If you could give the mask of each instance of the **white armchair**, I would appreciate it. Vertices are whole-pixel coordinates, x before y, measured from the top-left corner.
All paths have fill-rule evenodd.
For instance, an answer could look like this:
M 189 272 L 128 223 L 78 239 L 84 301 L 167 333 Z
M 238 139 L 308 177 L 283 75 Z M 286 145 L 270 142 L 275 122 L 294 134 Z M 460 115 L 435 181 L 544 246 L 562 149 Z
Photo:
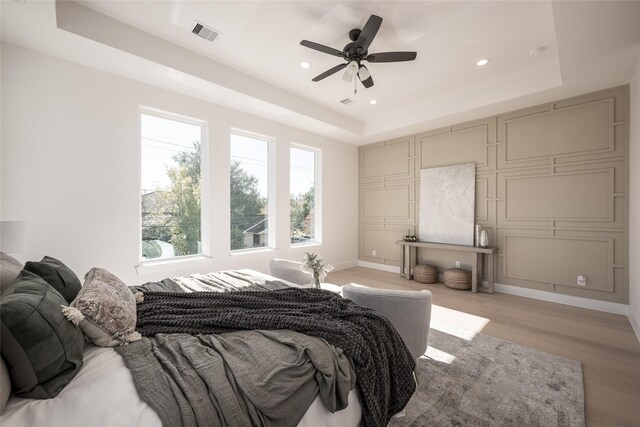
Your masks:
M 313 278 L 311 274 L 303 271 L 300 269 L 301 263 L 299 262 L 291 261 L 283 259 L 272 259 L 270 262 L 270 269 L 271 275 L 277 278 L 291 282 L 300 285 L 307 285 L 311 284 Z
M 432 294 L 429 290 L 413 291 L 393 290 L 370 288 L 351 283 L 342 287 L 342 296 L 359 304 L 373 309 L 388 319 L 396 329 L 404 341 L 415 360 L 426 353 L 430 323 Z

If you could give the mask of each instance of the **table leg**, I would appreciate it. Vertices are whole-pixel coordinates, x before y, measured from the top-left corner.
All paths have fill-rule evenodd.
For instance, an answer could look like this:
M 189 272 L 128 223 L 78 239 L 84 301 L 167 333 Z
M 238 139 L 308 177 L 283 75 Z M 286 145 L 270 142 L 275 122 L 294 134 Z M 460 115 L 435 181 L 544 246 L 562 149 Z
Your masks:
M 411 252 L 412 247 L 406 244 L 405 249 L 405 257 L 404 255 L 405 261 L 405 275 L 404 277 L 408 280 L 412 279 L 411 278 Z
M 405 247 L 403 244 L 401 247 L 401 258 L 400 273 L 401 277 L 406 277 L 405 274 Z
M 483 281 L 484 263 L 484 254 L 480 253 L 479 255 L 478 253 L 478 264 L 477 277 L 478 289 L 479 291 L 483 291 Z
M 494 293 L 494 258 L 493 253 L 489 253 L 491 254 L 488 254 L 488 292 L 490 293 Z
M 477 292 L 478 278 L 478 253 L 474 252 L 472 255 L 472 292 L 475 293 Z
M 414 246 L 410 246 L 410 257 L 408 277 L 410 280 L 412 277 L 413 271 L 416 264 L 418 249 L 418 248 Z

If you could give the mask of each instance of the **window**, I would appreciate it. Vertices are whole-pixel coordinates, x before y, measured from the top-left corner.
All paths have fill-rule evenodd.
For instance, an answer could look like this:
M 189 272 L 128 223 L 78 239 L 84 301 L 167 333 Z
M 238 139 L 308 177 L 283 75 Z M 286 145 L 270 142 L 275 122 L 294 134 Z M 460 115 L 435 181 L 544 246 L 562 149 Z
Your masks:
M 204 124 L 159 113 L 141 113 L 141 258 L 145 260 L 193 255 L 202 253 L 201 200 L 201 144 Z
M 271 180 L 269 176 L 270 172 L 269 163 L 269 139 L 237 131 L 231 132 L 230 145 L 231 162 L 230 169 L 230 225 L 231 229 L 230 244 L 231 250 L 237 250 L 272 246 L 274 232 L 269 220 L 270 212 L 274 205 L 269 201 Z
M 318 161 L 319 153 L 315 150 L 295 146 L 290 148 L 290 239 L 292 244 L 316 242 L 320 240 L 319 227 L 319 204 L 317 174 L 316 165 Z

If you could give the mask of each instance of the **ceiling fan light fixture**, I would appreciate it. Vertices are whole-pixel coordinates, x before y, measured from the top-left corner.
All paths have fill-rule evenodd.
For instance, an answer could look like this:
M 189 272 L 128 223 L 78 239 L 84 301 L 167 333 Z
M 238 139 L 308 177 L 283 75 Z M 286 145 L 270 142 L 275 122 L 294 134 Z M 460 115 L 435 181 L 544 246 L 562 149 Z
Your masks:
M 483 58 L 479 60 L 476 63 L 477 66 L 480 67 L 486 66 L 490 61 L 490 58 Z
M 355 76 L 358 72 L 358 65 L 355 61 L 351 61 L 347 66 L 343 75 L 343 80 L 349 82 L 351 82 Z
M 378 103 L 379 102 L 375 99 L 372 99 L 368 102 L 372 105 L 374 105 Z
M 304 69 L 308 69 L 312 66 L 311 65 L 309 62 L 305 61 L 304 61 L 300 63 L 300 67 Z
M 362 66 L 361 65 L 358 71 L 359 78 L 362 80 L 366 80 L 370 78 L 371 76 L 370 72 L 369 71 L 366 67 Z

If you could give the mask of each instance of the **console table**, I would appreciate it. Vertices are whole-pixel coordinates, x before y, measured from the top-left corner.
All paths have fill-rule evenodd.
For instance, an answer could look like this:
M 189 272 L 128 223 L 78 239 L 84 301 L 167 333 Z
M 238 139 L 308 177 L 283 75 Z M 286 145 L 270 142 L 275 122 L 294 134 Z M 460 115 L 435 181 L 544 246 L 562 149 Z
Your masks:
M 400 274 L 408 280 L 412 279 L 412 273 L 417 260 L 418 248 L 427 248 L 472 253 L 472 292 L 479 292 L 494 293 L 494 255 L 496 252 L 496 247 L 485 247 L 487 248 L 472 246 L 429 242 L 423 241 L 409 242 L 402 240 L 395 242 L 402 247 L 401 265 Z M 488 256 L 488 288 L 481 287 L 483 272 L 483 257 Z

